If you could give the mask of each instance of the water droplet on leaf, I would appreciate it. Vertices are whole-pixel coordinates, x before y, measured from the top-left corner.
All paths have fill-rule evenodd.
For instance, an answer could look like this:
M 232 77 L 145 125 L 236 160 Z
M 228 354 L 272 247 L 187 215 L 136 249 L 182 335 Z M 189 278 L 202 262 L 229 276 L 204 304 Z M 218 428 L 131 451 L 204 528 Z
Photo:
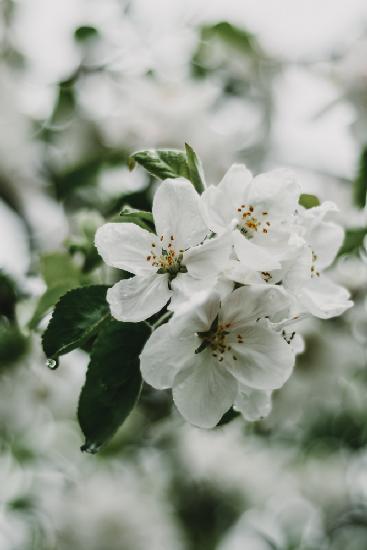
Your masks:
M 49 369 L 54 370 L 58 368 L 59 364 L 57 360 L 51 359 L 47 359 L 46 364 L 46 365 Z
M 86 443 L 85 444 L 81 446 L 81 451 L 84 452 L 91 454 L 95 454 L 99 451 L 100 447 L 101 446 L 95 443 L 86 441 Z

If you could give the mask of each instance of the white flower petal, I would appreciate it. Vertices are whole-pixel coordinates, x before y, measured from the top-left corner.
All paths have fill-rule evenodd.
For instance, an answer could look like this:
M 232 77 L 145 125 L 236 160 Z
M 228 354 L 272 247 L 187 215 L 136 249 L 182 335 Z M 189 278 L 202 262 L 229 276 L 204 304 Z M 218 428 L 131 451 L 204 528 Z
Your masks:
M 238 343 L 234 336 L 231 342 L 232 353 L 238 360 L 230 360 L 225 354 L 224 359 L 227 368 L 239 382 L 251 388 L 263 390 L 272 390 L 280 387 L 284 384 L 291 374 L 295 359 L 294 353 L 290 345 L 285 342 L 281 335 L 272 330 L 262 323 L 257 323 L 256 325 L 250 326 L 241 332 L 243 339 L 243 343 Z
M 249 185 L 252 179 L 252 174 L 243 164 L 234 164 L 226 173 L 220 183 L 216 186 L 209 186 L 202 195 L 202 200 L 204 215 L 211 230 L 216 233 L 221 234 L 225 229 L 229 227 L 233 219 L 237 214 L 237 210 L 245 200 L 249 190 Z
M 287 309 L 290 304 L 290 300 L 287 293 L 281 287 L 262 284 L 264 285 L 256 285 L 246 286 L 239 288 L 234 291 L 222 301 L 221 308 L 220 319 L 224 324 L 231 323 L 231 330 L 235 331 L 241 327 L 254 322 L 261 317 L 266 317 L 271 318 Z
M 192 360 L 192 364 L 180 372 L 175 378 L 173 390 L 173 398 L 176 406 L 184 418 L 193 425 L 204 428 L 212 428 L 217 424 L 223 415 L 232 405 L 236 395 L 237 389 L 237 384 L 233 377 L 221 366 L 211 360 L 210 354 L 204 351 L 200 353 Z
M 168 275 L 164 274 L 161 275 L 154 274 L 143 277 L 139 275 L 129 279 L 122 280 L 115 284 L 107 293 L 107 298 L 113 317 L 120 321 L 133 322 L 138 322 L 146 319 L 159 311 L 164 307 L 171 296 L 172 292 L 168 287 Z
M 168 309 L 176 313 L 183 313 L 189 311 L 202 304 L 205 299 L 209 297 L 211 293 L 215 292 L 221 299 L 228 295 L 233 289 L 233 282 L 227 279 L 219 278 L 216 276 L 203 279 L 197 279 L 188 274 L 179 274 L 171 283 L 173 294 Z
M 272 275 L 279 280 L 281 280 L 285 288 L 290 289 L 296 289 L 301 287 L 311 279 L 312 255 L 312 251 L 309 246 L 306 245 L 297 251 L 294 258 L 285 262 L 282 270 L 280 270 L 279 274 L 275 271 Z
M 197 342 L 194 335 L 185 338 L 183 337 L 179 338 L 172 334 L 171 327 L 173 321 L 170 322 L 157 328 L 152 334 L 146 344 L 140 357 L 140 368 L 144 380 L 155 388 L 160 389 L 171 388 L 176 374 L 184 367 L 185 363 L 191 360 L 194 356 L 194 352 L 197 346 Z
M 233 235 L 234 249 L 240 261 L 247 267 L 256 271 L 270 271 L 274 269 L 280 268 L 280 263 L 271 252 L 271 250 L 267 251 L 266 248 L 254 244 L 237 230 L 232 233 Z
M 271 411 L 272 406 L 271 393 L 270 391 L 265 391 L 252 389 L 245 386 L 240 385 L 238 394 L 234 404 L 234 409 L 242 413 L 245 419 L 249 421 L 256 421 L 267 416 Z
M 175 323 L 171 328 L 181 335 L 208 331 L 218 314 L 220 306 L 220 297 L 219 293 L 215 291 L 209 292 L 206 290 L 193 295 L 186 305 L 180 304 L 179 313 L 175 315 Z M 225 288 L 220 288 L 220 290 L 225 292 L 229 289 L 226 285 Z
M 335 258 L 343 242 L 344 236 L 344 231 L 342 227 L 332 222 L 323 222 L 316 226 L 311 233 L 309 239 L 309 243 L 313 251 L 317 255 L 316 264 L 316 269 L 319 271 L 323 270 L 331 265 Z
M 215 275 L 224 270 L 229 260 L 230 253 L 232 249 L 232 239 L 231 234 L 227 232 L 218 237 L 206 240 L 203 244 L 192 248 L 185 253 L 183 262 L 187 269 L 190 275 L 199 279 L 215 276 Z
M 294 213 L 298 206 L 298 202 L 301 191 L 301 187 L 296 181 L 295 174 L 291 171 L 287 169 L 276 169 L 256 176 L 253 181 L 250 194 L 249 201 L 255 204 L 260 203 L 264 205 L 271 213 L 272 218 L 286 218 Z
M 152 243 L 157 244 L 159 241 L 155 235 L 132 223 L 106 223 L 96 231 L 95 243 L 98 251 L 106 264 L 113 267 L 125 270 L 132 273 L 141 275 L 150 273 L 156 271 L 146 259 L 151 253 Z
M 155 193 L 152 210 L 156 228 L 157 235 L 162 236 L 166 239 L 170 239 L 171 234 L 174 238 L 174 244 L 176 251 L 180 249 L 185 249 L 198 244 L 203 240 L 209 231 L 202 217 L 200 202 L 200 197 L 190 182 L 182 178 L 178 178 L 173 180 L 168 179 L 162 182 Z
M 253 270 L 243 265 L 240 261 L 236 260 L 230 260 L 223 274 L 231 280 L 239 283 L 244 285 L 255 284 L 265 284 L 265 280 L 261 277 L 261 273 Z
M 324 276 L 312 278 L 296 295 L 299 302 L 303 307 L 303 311 L 307 311 L 318 318 L 326 319 L 340 315 L 353 306 L 353 302 L 349 298 L 349 292 L 343 287 L 332 282 Z
M 325 201 L 319 206 L 313 207 L 309 209 L 299 207 L 300 218 L 303 218 L 303 222 L 310 231 L 315 227 L 321 223 L 326 219 L 332 217 L 333 214 L 338 213 L 339 209 L 335 203 L 331 201 Z M 331 214 L 331 216 L 328 215 Z

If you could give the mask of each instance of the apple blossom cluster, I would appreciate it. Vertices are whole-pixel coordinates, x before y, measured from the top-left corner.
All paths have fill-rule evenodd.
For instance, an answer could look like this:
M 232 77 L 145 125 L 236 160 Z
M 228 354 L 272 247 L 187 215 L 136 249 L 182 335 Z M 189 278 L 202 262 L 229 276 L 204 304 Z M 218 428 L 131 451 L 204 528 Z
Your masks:
M 343 229 L 331 220 L 336 210 L 335 204 L 329 202 L 307 209 L 299 204 L 301 190 L 292 173 L 287 170 L 274 170 L 254 177 L 244 165 L 234 164 L 218 185 L 209 185 L 200 195 L 191 182 L 183 178 L 167 179 L 161 182 L 153 200 L 152 213 L 156 232 L 151 232 L 133 223 L 107 223 L 98 229 L 96 236 L 96 248 L 106 264 L 133 274 L 131 278 L 124 278 L 108 290 L 107 298 L 113 317 L 122 322 L 139 322 L 160 315 L 140 356 L 140 368 L 144 380 L 156 389 L 172 389 L 174 403 L 181 414 L 188 422 L 203 428 L 213 428 L 232 406 L 248 420 L 256 420 L 270 413 L 272 391 L 283 386 L 291 374 L 297 353 L 302 350 L 303 343 L 294 326 L 298 320 L 310 315 L 324 319 L 340 315 L 353 305 L 345 288 L 332 282 L 324 272 L 333 262 L 343 240 Z

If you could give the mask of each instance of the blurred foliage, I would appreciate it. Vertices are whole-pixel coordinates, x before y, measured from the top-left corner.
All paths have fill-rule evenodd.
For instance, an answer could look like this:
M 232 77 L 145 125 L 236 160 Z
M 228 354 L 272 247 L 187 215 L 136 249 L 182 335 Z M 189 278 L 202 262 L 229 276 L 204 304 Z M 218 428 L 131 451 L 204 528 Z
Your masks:
M 192 60 L 192 68 L 194 77 L 203 78 L 211 72 L 218 69 L 218 64 L 212 64 L 212 51 L 213 41 L 221 41 L 223 45 L 234 49 L 240 54 L 248 56 L 258 53 L 259 47 L 254 36 L 244 29 L 225 21 L 222 21 L 213 25 L 204 25 L 201 29 L 201 35 L 199 44 Z
M 353 197 L 355 205 L 360 208 L 364 208 L 366 206 L 367 186 L 367 147 L 362 152 L 360 156 L 360 161 L 358 174 L 354 182 L 353 187 Z
M 17 284 L 7 275 L 0 270 L 0 369 L 11 365 L 17 362 L 24 356 L 28 349 L 28 339 L 21 331 L 16 320 L 16 305 L 22 294 Z
M 77 90 L 85 76 L 109 74 L 110 67 L 86 62 L 88 51 L 105 37 L 99 28 L 87 22 L 70 31 L 83 55 L 77 65 L 56 84 L 53 111 L 43 120 L 33 120 L 34 140 L 41 152 L 37 162 L 49 186 L 43 191 L 63 206 L 68 221 L 83 208 L 85 217 L 73 227 L 64 245 L 54 252 L 39 252 L 32 239 L 33 271 L 41 276 L 47 288 L 40 298 L 32 302 L 30 325 L 24 329 L 17 311 L 25 296 L 20 283 L 0 271 L 0 374 L 11 375 L 13 395 L 2 377 L 5 390 L 1 395 L 0 456 L 10 452 L 16 466 L 27 465 L 20 483 L 7 503 L 7 508 L 30 527 L 29 544 L 20 550 L 49 550 L 90 547 L 88 543 L 78 546 L 70 534 L 59 535 L 68 507 L 77 509 L 76 490 L 83 487 L 83 511 L 91 518 L 87 524 L 75 519 L 77 533 L 90 532 L 99 550 L 122 548 L 118 529 L 107 521 L 91 515 L 94 507 L 107 505 L 98 491 L 107 492 L 107 480 L 113 478 L 113 468 L 122 465 L 109 496 L 111 501 L 118 495 L 116 510 L 119 525 L 129 514 L 120 508 L 120 499 L 131 499 L 130 488 L 117 486 L 118 476 L 142 463 L 161 462 L 169 511 L 179 523 L 187 550 L 215 550 L 245 510 L 263 509 L 276 487 L 280 488 L 283 502 L 287 502 L 289 486 L 282 485 L 276 465 L 281 452 L 295 457 L 318 478 L 317 492 L 310 486 L 309 479 L 289 461 L 282 464 L 282 478 L 291 478 L 291 489 L 313 501 L 321 519 L 327 518 L 322 549 L 366 550 L 366 505 L 354 501 L 365 497 L 346 495 L 341 489 L 346 474 L 343 458 L 347 452 L 351 462 L 362 456 L 367 447 L 367 409 L 340 403 L 336 410 L 326 381 L 322 406 L 308 410 L 314 383 L 319 384 L 316 374 L 326 366 L 317 361 L 330 342 L 316 327 L 307 344 L 307 353 L 300 357 L 295 376 L 311 373 L 302 391 L 292 402 L 289 419 L 257 422 L 237 432 L 238 447 L 232 450 L 233 441 L 224 437 L 235 428 L 238 413 L 231 409 L 224 415 L 213 434 L 224 436 L 222 446 L 201 444 L 189 438 L 183 443 L 191 449 L 177 450 L 177 441 L 186 432 L 177 424 L 170 392 L 158 392 L 144 384 L 136 410 L 92 464 L 85 455 L 81 466 L 75 461 L 74 446 L 80 436 L 67 399 L 77 381 L 64 370 L 66 386 L 71 384 L 63 396 L 62 380 L 31 370 L 28 363 L 41 361 L 30 348 L 29 329 L 36 329 L 55 305 L 59 304 L 44 338 L 44 349 L 52 359 L 78 347 L 92 354 L 80 402 L 79 419 L 90 450 L 94 450 L 111 437 L 128 414 L 140 390 L 141 381 L 136 366 L 129 363 L 129 346 L 141 345 L 146 333 L 123 335 L 115 348 L 106 345 L 110 331 L 126 331 L 111 320 L 104 299 L 107 288 L 100 286 L 96 296 L 89 293 L 100 281 L 98 274 L 101 260 L 94 245 L 95 229 L 105 220 L 137 223 L 151 230 L 151 192 L 156 178 L 183 176 L 202 186 L 201 167 L 188 145 L 184 151 L 140 151 L 133 153 L 123 134 L 119 145 L 108 143 L 97 121 L 85 116 Z M 242 148 L 239 156 L 261 166 L 267 157 L 273 116 L 273 82 L 284 62 L 269 58 L 253 34 L 233 23 L 224 21 L 202 25 L 198 30 L 199 40 L 187 65 L 196 83 L 214 82 L 222 89 L 218 104 L 228 97 L 244 99 L 261 108 L 262 130 L 256 143 Z M 127 191 L 122 187 L 115 197 L 104 196 L 98 187 L 101 174 L 110 167 L 133 168 L 135 162 L 145 167 L 152 176 L 144 190 Z M 18 4 L 5 0 L 1 7 L 4 17 L 1 58 L 19 72 L 27 68 L 27 59 L 12 41 L 11 28 Z M 215 471 L 235 472 L 250 451 L 253 462 L 259 461 L 257 480 L 239 474 L 236 488 L 215 477 Z M 17 176 L 0 173 L 0 196 L 16 211 L 21 213 Z M 366 205 L 367 149 L 362 150 L 359 173 L 353 184 L 354 204 L 361 209 Z M 341 254 L 356 254 L 362 249 L 367 230 L 359 220 L 360 226 L 347 229 Z M 322 550 L 288 535 L 282 548 L 260 532 L 261 546 L 279 550 Z M 70 159 L 54 155 L 70 140 L 76 150 L 80 143 L 70 135 L 72 126 L 85 130 L 81 151 Z M 145 503 L 141 495 L 141 504 L 129 503 L 139 531 L 153 518 L 144 519 Z M 341 461 L 342 474 L 336 473 L 330 480 L 321 478 L 330 458 Z M 218 469 L 198 474 L 201 455 L 213 454 Z M 157 508 L 163 495 L 154 493 L 159 482 L 153 468 L 143 493 L 153 492 Z M 362 377 L 356 383 L 351 372 L 344 373 L 348 383 L 365 392 L 366 381 Z M 301 203 L 307 209 L 320 203 L 314 195 L 302 194 Z M 103 470 L 104 480 L 88 496 L 87 487 Z M 43 522 L 46 515 L 56 534 L 48 541 Z M 4 473 L 1 505 L 7 483 L 13 487 L 10 474 Z M 46 499 L 54 491 L 61 508 Z M 146 71 L 147 78 L 156 78 L 154 66 Z M 126 18 L 134 4 L 121 6 Z M 24 365 L 28 378 L 13 366 Z M 103 532 L 103 541 L 93 535 L 94 529 Z M 300 409 L 305 414 L 292 423 Z M 249 494 L 257 484 L 260 494 Z M 274 399 L 282 401 L 281 391 Z M 51 484 L 57 476 L 57 489 Z M 364 288 L 358 290 L 364 300 Z M 263 485 L 274 483 L 265 491 Z
M 347 254 L 358 253 L 362 246 L 363 246 L 364 240 L 367 234 L 367 227 L 365 228 L 353 228 L 345 230 L 345 235 L 343 244 L 339 252 L 339 255 L 343 255 Z
M 40 259 L 39 271 L 47 285 L 47 289 L 40 298 L 29 324 L 29 329 L 35 329 L 44 316 L 48 314 L 62 296 L 68 291 L 81 285 L 83 282 L 80 272 L 74 263 L 70 255 L 64 252 L 45 253 Z

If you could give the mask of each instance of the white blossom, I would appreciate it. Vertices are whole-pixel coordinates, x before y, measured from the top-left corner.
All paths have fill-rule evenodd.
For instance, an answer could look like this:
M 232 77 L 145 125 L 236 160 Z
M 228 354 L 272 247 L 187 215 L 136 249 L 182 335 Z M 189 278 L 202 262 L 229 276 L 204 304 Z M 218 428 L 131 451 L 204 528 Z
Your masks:
M 229 170 L 217 186 L 209 186 L 203 194 L 204 214 L 211 230 L 219 234 L 231 228 L 235 253 L 240 262 L 247 268 L 258 271 L 265 271 L 279 268 L 281 260 L 287 255 L 287 247 L 292 231 L 292 218 L 298 204 L 300 189 L 294 178 L 293 174 L 287 170 L 276 170 L 262 174 L 253 178 L 251 172 L 243 165 L 234 164 Z
M 144 379 L 157 389 L 172 388 L 174 402 L 185 419 L 197 426 L 209 428 L 215 426 L 226 411 L 234 404 L 248 418 L 257 418 L 269 412 L 268 395 L 250 394 L 251 391 L 268 392 L 283 385 L 290 375 L 294 362 L 294 353 L 291 347 L 283 338 L 281 334 L 273 329 L 270 319 L 284 310 L 287 296 L 281 289 L 256 286 L 239 288 L 222 299 L 215 292 L 191 310 L 176 316 L 168 323 L 155 330 L 145 346 L 141 356 L 141 370 Z
M 107 223 L 96 232 L 96 246 L 101 256 L 108 265 L 133 273 L 135 277 L 122 280 L 109 289 L 107 296 L 113 317 L 121 321 L 142 321 L 162 309 L 172 297 L 174 290 L 174 281 L 188 278 L 199 281 L 217 275 L 230 253 L 230 242 L 226 233 L 219 238 L 208 238 L 210 233 L 200 212 L 200 198 L 191 183 L 183 179 L 163 181 L 154 197 L 152 211 L 157 234 L 152 233 L 132 223 Z

